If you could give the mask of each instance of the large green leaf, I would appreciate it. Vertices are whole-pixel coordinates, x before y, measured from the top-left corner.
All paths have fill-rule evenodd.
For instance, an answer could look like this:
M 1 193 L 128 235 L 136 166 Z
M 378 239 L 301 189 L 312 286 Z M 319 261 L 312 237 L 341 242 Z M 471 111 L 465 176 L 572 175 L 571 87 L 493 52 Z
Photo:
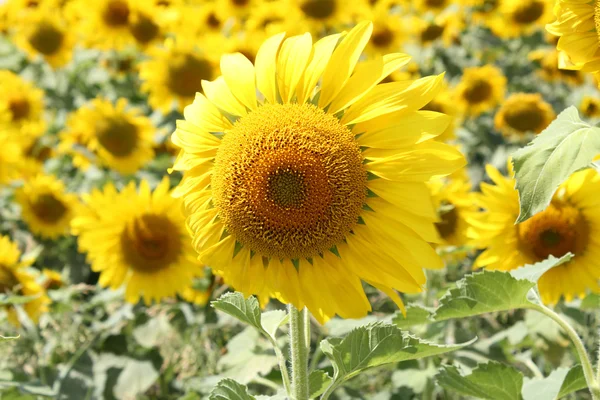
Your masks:
M 354 329 L 344 338 L 329 338 L 321 342 L 321 348 L 323 352 L 332 362 L 334 369 L 334 386 L 368 369 L 391 363 L 409 360 L 415 360 L 456 350 L 473 343 L 475 339 L 466 343 L 455 345 L 438 345 L 413 336 L 395 326 L 381 323 L 374 323 Z
M 436 321 L 472 316 L 490 312 L 500 311 L 530 307 L 532 303 L 528 296 L 529 291 L 533 288 L 541 275 L 550 269 L 571 259 L 572 255 L 569 253 L 560 258 L 550 256 L 547 260 L 519 268 L 508 273 L 497 271 L 485 271 L 471 274 L 457 282 L 457 286 L 440 299 L 440 305 L 435 312 L 434 317 Z
M 222 379 L 216 386 L 212 391 L 209 396 L 209 400 L 255 400 L 255 397 L 248 394 L 246 386 L 242 385 L 231 379 Z
M 548 206 L 557 187 L 562 183 L 573 173 L 590 165 L 594 157 L 600 153 L 600 128 L 592 126 L 582 121 L 579 117 L 576 107 L 572 106 L 565 110 L 540 134 L 528 145 L 513 154 L 512 159 L 515 172 L 516 186 L 519 192 L 521 210 L 517 222 L 522 222 L 544 209 Z
M 524 400 L 551 399 L 556 399 L 558 396 L 565 378 L 569 372 L 569 368 L 558 368 L 550 373 L 550 375 L 544 378 L 530 379 L 526 378 L 522 390 L 522 395 Z
M 241 292 L 230 292 L 221 296 L 218 300 L 211 302 L 211 305 L 216 309 L 226 313 L 241 321 L 262 331 L 264 330 L 261 324 L 261 312 L 259 302 L 255 297 L 251 296 L 246 299 Z
M 324 371 L 320 370 L 315 370 L 310 373 L 309 378 L 309 398 L 315 398 L 322 394 L 332 382 L 332 378 Z
M 561 398 L 569 394 L 583 389 L 587 389 L 587 385 L 583 371 L 582 365 L 578 365 L 571 368 L 566 375 L 562 383 L 558 397 Z
M 521 399 L 521 392 L 523 384 L 523 375 L 515 368 L 507 365 L 495 362 L 490 362 L 486 364 L 481 364 L 469 374 L 462 374 L 455 366 L 443 366 L 436 377 L 437 382 L 446 389 L 456 391 L 464 395 L 471 396 L 476 398 L 494 400 L 517 400 Z

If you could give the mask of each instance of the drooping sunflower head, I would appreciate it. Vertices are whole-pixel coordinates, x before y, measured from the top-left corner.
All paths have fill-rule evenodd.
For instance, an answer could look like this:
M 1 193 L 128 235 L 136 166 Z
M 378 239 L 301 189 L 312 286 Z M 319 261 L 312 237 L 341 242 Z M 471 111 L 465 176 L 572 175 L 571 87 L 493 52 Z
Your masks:
M 595 255 L 598 249 L 593 238 L 600 226 L 596 226 L 598 207 L 595 201 L 591 201 L 600 188 L 600 176 L 594 170 L 587 170 L 575 173 L 557 190 L 549 207 L 521 224 L 513 225 L 519 213 L 519 202 L 513 179 L 502 176 L 497 170 L 488 166 L 487 171 L 495 185 L 482 184 L 482 193 L 476 202 L 485 210 L 472 218 L 468 234 L 473 240 L 474 245 L 485 250 L 474 263 L 474 267 L 484 267 L 490 269 L 511 270 L 526 264 L 542 261 L 550 255 L 560 257 L 570 252 L 576 255 L 571 261 L 550 270 L 543 275 L 538 284 L 543 301 L 547 303 L 556 303 L 562 295 L 568 300 L 585 294 L 586 290 L 599 291 L 597 268 L 600 263 Z
M 500 69 L 492 65 L 488 65 L 481 67 L 475 67 L 465 68 L 461 80 L 457 86 L 455 91 L 457 105 L 467 114 L 476 115 L 492 109 L 500 103 L 504 98 L 506 90 L 506 78 Z
M 600 71 L 600 25 L 600 3 L 595 0 L 586 2 L 574 0 L 557 0 L 554 10 L 556 19 L 553 23 L 546 25 L 547 31 L 559 37 L 557 47 L 562 56 L 561 67 L 589 72 L 596 72 Z
M 153 158 L 153 142 L 154 128 L 150 120 L 135 109 L 128 109 L 126 99 L 121 98 L 114 104 L 106 99 L 98 98 L 78 110 L 68 118 L 67 129 L 61 136 L 62 151 L 76 155 L 78 151 L 77 146 L 86 146 L 88 151 L 95 156 L 98 164 L 114 169 L 123 174 L 132 174 Z M 84 167 L 89 164 L 89 158 L 87 162 L 78 158 L 76 165 Z
M 532 132 L 537 134 L 541 132 L 553 121 L 556 116 L 551 105 L 543 100 L 541 94 L 537 93 L 515 93 L 510 95 L 497 112 L 494 120 L 496 128 L 504 135 L 508 137 L 515 136 L 522 138 L 527 132 Z
M 181 293 L 190 286 L 194 277 L 203 275 L 202 269 L 196 258 L 185 227 L 185 219 L 181 212 L 181 202 L 170 195 L 168 179 L 164 178 L 152 192 L 147 181 L 142 181 L 138 192 L 134 182 L 119 192 L 111 185 L 106 186 L 103 191 L 95 190 L 84 198 L 85 207 L 79 216 L 72 221 L 73 231 L 77 236 L 80 249 L 86 252 L 93 270 L 101 273 L 99 281 L 101 286 L 108 286 L 115 289 L 125 284 L 126 290 L 125 296 L 127 301 L 135 303 L 142 298 L 146 304 Z
M 24 146 L 29 144 L 44 132 L 46 125 L 43 118 L 44 103 L 43 102 L 44 92 L 31 84 L 12 72 L 5 70 L 0 70 L 0 102 L 0 127 L 9 134 L 13 135 L 14 140 Z
M 22 218 L 28 225 L 30 230 L 34 233 L 43 237 L 50 238 L 55 238 L 68 233 L 71 219 L 76 215 L 79 203 L 76 195 L 67 193 L 66 194 L 64 184 L 60 180 L 51 175 L 38 175 L 32 179 L 28 179 L 22 188 L 18 189 L 15 194 L 16 199 L 21 208 Z
M 18 25 L 15 37 L 15 43 L 25 51 L 29 57 L 34 58 L 39 56 L 46 60 L 51 66 L 55 68 L 63 66 L 71 60 L 74 47 L 76 40 L 73 30 L 67 29 L 68 21 L 62 13 L 56 10 L 43 8 L 39 12 L 33 13 L 29 16 L 25 22 Z
M 213 80 L 218 70 L 214 60 L 206 53 L 200 52 L 192 42 L 180 40 L 176 42 L 172 40 L 166 40 L 165 47 L 153 49 L 151 53 L 151 59 L 140 64 L 140 76 L 144 82 L 141 87 L 143 91 L 149 93 L 149 103 L 155 108 L 160 109 L 164 112 L 168 112 L 173 106 L 173 102 L 177 102 L 177 108 L 183 110 L 184 106 L 193 100 L 196 92 L 202 92 L 202 80 Z
M 40 315 L 47 311 L 50 300 L 46 295 L 45 291 L 36 281 L 36 276 L 28 268 L 30 261 L 22 261 L 20 252 L 17 243 L 12 242 L 8 236 L 0 235 L 0 294 L 14 294 L 22 296 L 32 296 L 33 299 L 23 304 L 23 309 L 34 323 L 38 322 Z M 8 320 L 16 326 L 20 326 L 20 322 L 17 311 L 13 306 L 6 306 L 5 309 L 8 316 Z
M 173 167 L 186 173 L 175 194 L 183 198 L 189 228 L 201 260 L 241 292 L 267 297 L 272 296 L 301 308 L 307 306 L 322 321 L 336 313 L 344 317 L 364 316 L 371 308 L 361 287 L 361 279 L 381 289 L 402 305 L 394 289 L 406 292 L 420 291 L 425 278 L 421 266 L 441 267 L 442 263 L 428 242 L 439 240 L 434 224 L 437 218 L 425 183 L 431 176 L 448 174 L 465 163 L 461 154 L 452 147 L 430 140 L 444 131 L 451 120 L 443 114 L 419 110 L 433 98 L 440 88 L 443 76 L 380 84 L 385 77 L 410 61 L 404 54 L 393 54 L 357 63 L 372 33 L 372 24 L 363 22 L 346 34 L 328 36 L 313 44 L 309 34 L 284 38 L 283 33 L 269 38 L 258 51 L 254 65 L 240 53 L 224 55 L 220 62 L 223 75 L 212 82 L 203 81 L 204 91 L 185 110 L 186 121 L 179 121 L 171 141 L 182 149 Z

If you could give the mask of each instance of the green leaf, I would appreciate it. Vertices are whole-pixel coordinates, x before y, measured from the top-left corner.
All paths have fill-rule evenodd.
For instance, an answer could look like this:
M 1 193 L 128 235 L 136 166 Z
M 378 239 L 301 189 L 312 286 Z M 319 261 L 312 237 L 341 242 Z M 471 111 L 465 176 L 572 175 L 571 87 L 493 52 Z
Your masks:
M 576 107 L 572 106 L 565 110 L 540 134 L 528 145 L 515 152 L 512 157 L 516 181 L 516 187 L 519 193 L 520 203 L 520 214 L 516 222 L 522 222 L 543 210 L 549 205 L 555 191 L 571 174 L 590 165 L 594 157 L 600 153 L 600 128 L 589 125 L 580 119 Z
M 310 373 L 309 378 L 309 398 L 315 398 L 322 394 L 332 382 L 332 378 L 324 371 L 320 370 L 315 370 Z
M 392 320 L 393 323 L 400 328 L 406 328 L 411 327 L 417 325 L 428 324 L 435 321 L 431 318 L 432 312 L 418 305 L 408 305 L 406 308 L 406 317 L 401 313 L 396 313 Z
M 521 399 L 521 392 L 523 384 L 523 375 L 516 369 L 510 366 L 495 362 L 490 362 L 486 364 L 481 364 L 469 374 L 464 375 L 454 366 L 443 366 L 436 377 L 437 382 L 444 388 L 458 392 L 464 395 L 482 399 L 497 400 L 516 400 Z
M 440 321 L 455 318 L 462 318 L 492 312 L 509 310 L 529 307 L 532 303 L 528 298 L 528 293 L 536 284 L 537 279 L 550 269 L 569 260 L 573 256 L 569 253 L 558 259 L 551 255 L 547 260 L 519 268 L 510 272 L 486 271 L 471 274 L 457 282 L 456 286 L 440 299 L 440 306 L 435 310 L 434 319 Z
M 332 362 L 334 369 L 334 384 L 338 384 L 370 368 L 401 361 L 420 359 L 426 357 L 451 352 L 473 343 L 475 339 L 463 344 L 453 345 L 438 345 L 413 336 L 406 332 L 401 331 L 397 326 L 380 323 L 375 323 L 354 329 L 344 338 L 329 338 L 321 342 L 321 350 Z
M 150 361 L 139 361 L 131 359 L 127 362 L 123 370 L 120 374 L 113 390 L 114 395 L 119 399 L 127 399 L 134 398 L 146 392 L 154 383 L 159 378 L 159 374 L 155 369 Z
M 255 297 L 251 296 L 245 300 L 243 294 L 236 292 L 234 293 L 230 292 L 221 296 L 218 300 L 211 302 L 211 305 L 216 309 L 226 313 L 243 322 L 258 329 L 263 332 L 265 332 L 261 324 L 261 314 L 259 302 Z
M 524 400 L 551 399 L 556 399 L 559 394 L 563 382 L 570 369 L 566 368 L 558 368 L 550 373 L 550 375 L 544 378 L 531 379 L 525 378 L 525 382 L 522 389 L 522 395 Z
M 40 296 L 24 296 L 12 295 L 0 294 L 0 306 L 24 304 L 36 299 L 36 298 Z
M 288 321 L 289 317 L 286 311 L 282 310 L 273 310 L 262 313 L 261 320 L 261 324 L 265 331 L 275 340 L 276 333 L 279 327 L 286 323 Z
M 583 371 L 582 366 L 578 365 L 571 368 L 566 375 L 563 382 L 559 392 L 558 397 L 561 398 L 569 394 L 583 389 L 587 389 L 587 385 Z
M 582 310 L 597 310 L 600 306 L 600 294 L 590 293 L 582 300 L 579 308 Z
M 255 400 L 255 397 L 248 394 L 246 386 L 242 385 L 231 379 L 222 379 L 211 392 L 209 396 L 209 400 Z
M 7 337 L 0 335 L 0 342 L 15 340 L 20 338 L 20 335 L 13 337 L 7 336 Z

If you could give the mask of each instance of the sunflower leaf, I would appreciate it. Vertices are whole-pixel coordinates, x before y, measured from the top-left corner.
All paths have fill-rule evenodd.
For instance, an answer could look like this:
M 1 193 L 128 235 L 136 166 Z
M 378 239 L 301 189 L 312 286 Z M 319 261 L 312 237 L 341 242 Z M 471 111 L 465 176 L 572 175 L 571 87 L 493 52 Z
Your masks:
M 40 296 L 28 296 L 10 295 L 0 294 L 0 306 L 24 304 L 34 300 Z
M 322 394 L 332 382 L 332 378 L 324 371 L 320 370 L 315 370 L 310 373 L 309 378 L 309 398 L 315 398 Z
M 514 153 L 512 159 L 515 172 L 516 188 L 519 192 L 520 204 L 520 213 L 516 223 L 525 221 L 548 206 L 556 189 L 573 173 L 589 166 L 596 155 L 600 153 L 600 128 L 589 125 L 581 120 L 576 107 L 572 106 L 565 110 L 540 134 L 529 144 Z
M 334 372 L 334 379 L 332 384 L 335 388 L 345 381 L 368 369 L 392 363 L 409 360 L 415 360 L 456 350 L 473 343 L 475 339 L 468 342 L 456 345 L 440 345 L 426 341 L 401 330 L 394 325 L 379 323 L 374 323 L 354 329 L 344 338 L 329 338 L 321 341 L 321 349 L 333 364 Z
M 436 377 L 436 382 L 446 389 L 458 392 L 464 395 L 481 399 L 498 400 L 510 400 L 521 399 L 521 393 L 523 385 L 523 375 L 516 368 L 497 362 L 489 362 L 485 364 L 480 364 L 469 374 L 463 374 L 459 369 L 454 366 L 443 366 Z
M 425 308 L 421 306 L 415 304 L 406 306 L 406 316 L 398 312 L 395 314 L 392 320 L 393 323 L 400 328 L 407 328 L 412 326 L 419 325 L 428 324 L 434 322 L 432 318 L 431 319 L 432 312 Z
M 255 397 L 248 394 L 247 391 L 247 387 L 231 379 L 222 379 L 211 392 L 209 396 L 209 400 L 255 400 Z
M 545 272 L 554 267 L 570 260 L 573 256 L 569 253 L 559 258 L 551 256 L 545 260 L 531 265 L 527 265 L 509 272 L 493 271 L 484 271 L 468 275 L 464 278 L 457 282 L 456 286 L 440 299 L 440 306 L 435 310 L 434 321 L 440 321 L 455 318 L 462 318 L 486 313 L 530 307 L 532 303 L 528 295 L 530 290 L 535 287 L 537 281 Z
M 223 295 L 215 301 L 211 302 L 212 307 L 229 315 L 237 319 L 242 322 L 254 327 L 260 331 L 265 333 L 261 323 L 261 312 L 259 302 L 255 297 L 251 296 L 246 299 L 241 292 L 230 292 Z
M 583 371 L 582 365 L 576 365 L 570 369 L 564 378 L 557 397 L 561 398 L 571 393 L 587 388 L 587 385 Z

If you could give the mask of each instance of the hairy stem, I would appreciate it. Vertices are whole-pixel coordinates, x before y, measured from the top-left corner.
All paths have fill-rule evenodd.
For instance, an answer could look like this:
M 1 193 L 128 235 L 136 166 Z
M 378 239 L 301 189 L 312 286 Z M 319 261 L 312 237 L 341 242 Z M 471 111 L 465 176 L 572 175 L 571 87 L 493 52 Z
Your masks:
M 292 383 L 292 399 L 297 400 L 309 400 L 308 374 L 308 352 L 305 335 L 306 335 L 305 318 L 303 314 L 309 312 L 306 310 L 300 311 L 290 304 L 289 306 L 290 324 L 290 343 Z

